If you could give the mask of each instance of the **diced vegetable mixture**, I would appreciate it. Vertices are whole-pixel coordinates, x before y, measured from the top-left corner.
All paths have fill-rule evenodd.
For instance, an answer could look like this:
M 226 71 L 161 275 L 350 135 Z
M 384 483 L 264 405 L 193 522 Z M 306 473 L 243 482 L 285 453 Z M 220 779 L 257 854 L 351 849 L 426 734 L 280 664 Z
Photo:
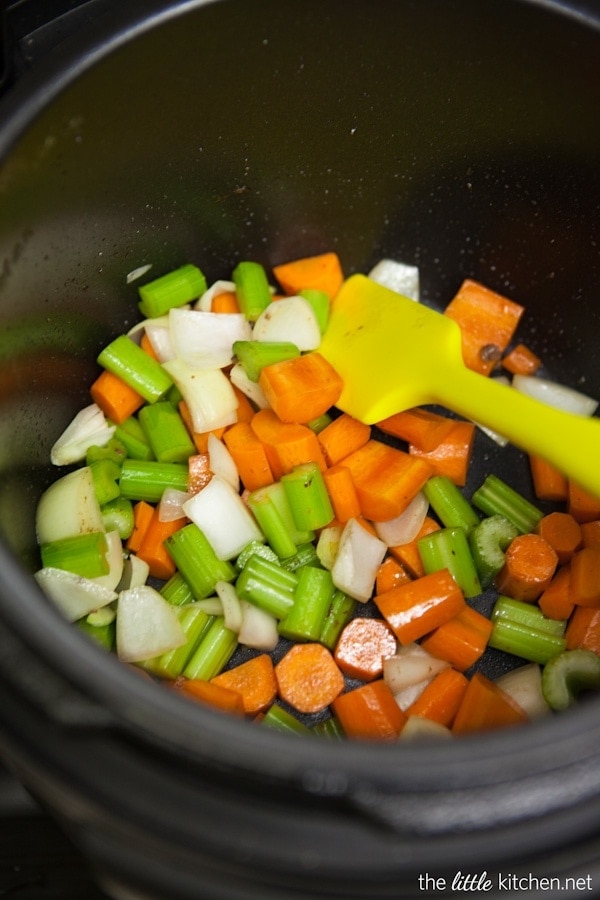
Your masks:
M 191 700 L 243 717 L 261 727 L 339 738 L 396 741 L 424 736 L 448 738 L 522 723 L 573 705 L 581 691 L 600 689 L 600 500 L 587 494 L 540 458 L 523 457 L 534 503 L 492 471 L 467 492 L 468 471 L 477 446 L 504 447 L 504 438 L 439 408 L 413 408 L 370 426 L 335 408 L 344 384 L 319 350 L 332 305 L 345 278 L 339 257 L 331 252 L 286 262 L 268 271 L 256 261 L 239 262 L 228 280 L 208 284 L 201 269 L 190 263 L 138 287 L 140 323 L 108 344 L 97 357 L 101 372 L 90 388 L 90 404 L 78 413 L 51 449 L 52 464 L 67 469 L 42 495 L 37 512 L 41 588 L 67 619 L 121 659 Z M 475 371 L 579 414 L 594 415 L 595 400 L 543 377 L 543 361 L 516 335 L 525 308 L 472 280 L 465 280 L 444 310 L 461 328 L 464 362 Z M 417 268 L 384 258 L 368 276 L 420 303 Z M 494 678 L 484 663 L 490 657 L 503 662 Z

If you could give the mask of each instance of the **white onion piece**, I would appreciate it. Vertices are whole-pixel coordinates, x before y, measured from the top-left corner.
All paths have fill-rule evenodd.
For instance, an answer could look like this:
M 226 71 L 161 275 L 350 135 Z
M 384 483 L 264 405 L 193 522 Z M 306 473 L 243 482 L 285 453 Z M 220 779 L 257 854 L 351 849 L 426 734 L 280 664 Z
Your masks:
M 334 564 L 339 548 L 343 527 L 340 525 L 331 525 L 325 527 L 320 531 L 316 546 L 316 554 L 322 566 L 330 571 Z
M 116 592 L 92 580 L 68 571 L 52 567 L 45 567 L 36 572 L 34 576 L 47 598 L 54 604 L 69 621 L 73 622 L 106 605 L 117 599 Z
M 158 521 L 165 522 L 175 521 L 186 516 L 182 506 L 191 498 L 192 494 L 173 488 L 166 488 L 163 492 L 158 507 Z
M 321 342 L 322 337 L 318 321 L 311 305 L 307 300 L 299 296 L 292 296 L 271 302 L 256 320 L 253 330 L 253 338 L 258 341 L 293 342 L 300 351 L 308 351 L 317 349 Z
M 451 739 L 453 736 L 451 730 L 442 724 L 431 719 L 416 715 L 410 715 L 405 723 L 399 736 L 400 741 L 415 740 L 433 738 Z
M 116 630 L 116 640 L 117 654 L 122 661 L 135 662 L 149 659 L 185 644 L 187 639 L 175 607 L 168 603 L 157 590 L 148 585 L 122 591 L 118 596 Z
M 149 575 L 149 564 L 144 560 L 133 554 L 124 560 L 122 576 L 116 590 L 120 591 L 141 586 L 145 584 Z
M 238 492 L 240 488 L 240 479 L 238 469 L 234 460 L 224 442 L 211 433 L 210 433 L 207 440 L 207 450 L 209 458 L 209 467 L 213 475 L 218 475 L 226 481 Z
M 241 600 L 242 624 L 238 634 L 238 642 L 254 649 L 267 651 L 274 650 L 279 640 L 277 621 L 272 615 L 248 602 Z
M 100 507 L 95 494 L 92 472 L 87 465 L 71 472 L 57 480 L 44 492 L 39 501 L 36 512 L 36 531 L 39 544 L 87 533 L 104 531 L 105 527 Z
M 52 447 L 50 455 L 52 464 L 58 466 L 68 465 L 82 461 L 85 457 L 87 450 L 92 446 L 105 446 L 114 433 L 116 427 L 109 424 L 104 414 L 97 404 L 93 403 L 78 412 L 70 423 Z
M 127 274 L 126 279 L 126 283 L 129 284 L 143 276 L 152 269 L 152 264 L 147 264 L 138 267 Z
M 93 581 L 111 590 L 115 590 L 122 577 L 124 561 L 122 542 L 119 533 L 115 530 L 107 531 L 105 535 L 107 546 L 107 550 L 105 555 L 109 566 L 109 570 L 107 574 L 95 577 Z
M 407 710 L 418 698 L 429 684 L 431 679 L 425 679 L 422 681 L 408 686 L 394 695 L 395 701 L 403 712 Z
M 207 312 L 211 310 L 214 297 L 222 293 L 230 292 L 235 293 L 236 287 L 234 281 L 218 280 L 212 284 L 196 302 L 192 308 Z
M 379 261 L 368 273 L 368 277 L 379 284 L 418 302 L 420 298 L 420 283 L 418 267 L 386 258 Z
M 168 316 L 163 316 L 153 319 L 149 319 L 145 320 L 145 332 L 152 347 L 159 361 L 163 363 L 174 358 L 177 355 L 172 340 Z
M 373 522 L 375 529 L 379 538 L 391 547 L 401 545 L 413 541 L 419 532 L 429 510 L 429 502 L 421 490 L 401 514 L 393 519 L 383 522 Z
M 222 606 L 225 626 L 236 633 L 238 633 L 242 625 L 243 616 L 242 615 L 241 602 L 233 585 L 224 581 L 218 581 L 215 586 L 215 591 L 221 602 Z
M 193 426 L 195 432 L 203 433 L 233 424 L 237 421 L 238 400 L 229 380 L 221 369 L 195 369 L 188 366 L 180 359 L 173 359 L 163 364 L 166 371 L 170 374 L 188 406 Z
M 592 416 L 598 407 L 598 401 L 578 391 L 564 385 L 536 376 L 514 375 L 511 383 L 515 389 L 528 396 L 561 410 L 585 416 Z
M 394 695 L 415 684 L 430 680 L 449 666 L 448 662 L 435 658 L 417 644 L 411 644 L 400 648 L 397 654 L 392 657 L 388 657 L 383 660 L 383 678 Z
M 176 355 L 192 368 L 218 369 L 230 365 L 233 360 L 232 344 L 236 341 L 247 341 L 252 339 L 252 328 L 244 315 L 240 313 L 224 314 L 192 310 L 175 309 L 170 310 L 169 319 L 172 342 Z
M 377 571 L 387 551 L 387 545 L 369 532 L 355 519 L 350 519 L 345 525 L 341 535 L 338 551 L 331 570 L 332 579 L 336 587 L 360 602 L 365 602 L 369 600 L 373 592 Z
M 548 714 L 550 709 L 543 695 L 541 686 L 542 678 L 541 668 L 538 664 L 532 663 L 521 666 L 506 673 L 498 678 L 496 682 L 526 713 L 532 719 Z
M 201 609 L 209 615 L 214 616 L 223 616 L 223 605 L 219 597 L 213 596 L 215 597 L 209 597 L 198 601 L 194 601 L 193 607 Z
M 259 384 L 251 380 L 247 375 L 241 363 L 237 362 L 232 367 L 229 372 L 230 381 L 236 387 L 259 409 L 267 408 L 269 404 L 263 391 Z
M 231 559 L 238 555 L 247 544 L 255 540 L 263 541 L 264 537 L 254 517 L 238 493 L 220 475 L 214 475 L 207 485 L 189 499 L 184 505 L 184 511 L 188 518 L 200 528 L 219 559 L 224 560 Z

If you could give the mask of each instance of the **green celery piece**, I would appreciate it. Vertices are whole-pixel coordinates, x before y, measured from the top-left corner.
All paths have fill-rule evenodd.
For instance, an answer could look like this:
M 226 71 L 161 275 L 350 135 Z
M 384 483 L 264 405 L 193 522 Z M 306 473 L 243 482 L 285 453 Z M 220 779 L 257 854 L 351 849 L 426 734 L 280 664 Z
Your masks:
M 337 642 L 338 638 L 346 624 L 351 620 L 359 602 L 342 591 L 337 589 L 334 593 L 319 636 L 319 642 L 329 649 L 333 651 Z
M 315 434 L 318 434 L 332 422 L 333 420 L 332 416 L 328 413 L 325 413 L 308 422 L 307 425 Z
M 284 637 L 298 641 L 317 641 L 320 636 L 335 590 L 331 574 L 328 570 L 307 565 L 298 570 L 298 581 L 294 596 L 294 602 L 292 607 L 285 617 L 279 622 L 278 631 Z
M 233 343 L 233 351 L 248 378 L 254 382 L 258 382 L 262 369 L 279 362 L 300 356 L 300 352 L 297 346 L 290 342 L 275 342 L 252 340 L 238 340 Z
M 233 566 L 229 561 L 219 560 L 205 535 L 193 522 L 184 526 L 166 539 L 165 546 L 177 568 L 189 586 L 196 600 L 201 600 L 210 596 L 214 593 L 217 582 L 221 581 L 230 582 L 234 580 L 236 572 Z
M 135 416 L 131 416 L 115 428 L 114 436 L 122 443 L 126 450 L 126 455 L 132 459 L 145 460 L 152 460 L 154 456 L 145 434 L 138 420 Z
M 468 534 L 480 521 L 479 517 L 455 483 L 446 476 L 433 476 L 424 484 L 423 493 L 443 525 L 448 527 L 461 526 Z
M 224 618 L 216 615 L 203 635 L 199 643 L 183 670 L 184 677 L 209 680 L 219 674 L 226 666 L 238 645 L 237 634 L 225 626 Z
M 541 685 L 544 698 L 550 707 L 555 710 L 562 710 L 574 705 L 580 692 L 584 690 L 600 691 L 600 657 L 591 650 L 580 648 L 571 650 L 565 650 L 549 660 L 543 668 Z
M 119 496 L 101 506 L 101 513 L 106 531 L 117 530 L 122 540 L 126 540 L 131 536 L 134 526 L 134 521 L 133 504 L 129 499 Z
M 319 568 L 323 568 L 317 554 L 315 545 L 311 542 L 307 542 L 298 546 L 296 551 L 292 556 L 278 560 L 282 567 L 290 571 L 295 572 L 303 566 L 311 566 Z
M 124 443 L 113 436 L 105 446 L 92 446 L 88 448 L 86 455 L 85 464 L 89 465 L 99 460 L 105 459 L 109 459 L 120 467 L 127 455 L 127 451 Z
M 284 733 L 301 734 L 311 734 L 311 730 L 294 715 L 277 704 L 273 704 L 264 714 L 260 720 L 261 725 Z
M 108 456 L 107 456 L 103 458 L 99 458 L 89 464 L 89 468 L 92 474 L 94 485 L 94 491 L 99 504 L 101 507 L 119 497 L 120 493 L 119 481 L 121 474 L 121 466 Z
M 264 610 L 278 619 L 284 619 L 294 604 L 295 591 L 298 581 L 296 575 L 284 569 L 279 565 L 254 554 L 248 560 L 239 575 L 236 582 L 236 590 L 240 600 L 245 600 Z
M 272 295 L 264 267 L 255 261 L 240 261 L 233 271 L 232 278 L 236 288 L 236 292 L 241 311 L 249 321 L 255 321 L 272 301 Z
M 175 606 L 181 606 L 192 603 L 195 598 L 189 586 L 180 572 L 176 571 L 160 588 L 159 593 L 170 603 Z
M 299 295 L 305 299 L 311 306 L 315 315 L 321 334 L 325 333 L 329 319 L 330 307 L 331 302 L 328 294 L 321 290 L 310 288 L 300 290 Z
M 40 551 L 43 566 L 66 570 L 87 578 L 93 578 L 109 574 L 109 564 L 106 556 L 107 550 L 107 544 L 104 532 L 90 532 L 41 544 Z
M 501 595 L 497 599 L 491 613 L 491 618 L 494 622 L 501 619 L 516 622 L 530 628 L 560 637 L 564 635 L 567 624 L 566 620 L 558 620 L 547 617 L 537 605 Z
M 503 515 L 496 514 L 483 519 L 469 534 L 469 545 L 482 587 L 485 589 L 491 585 L 495 577 L 502 568 L 505 560 L 505 552 L 512 541 L 518 534 L 517 528 L 507 519 Z
M 312 727 L 312 733 L 325 738 L 337 740 L 344 740 L 346 736 L 338 719 L 334 716 L 330 716 L 329 718 L 324 719 Z
M 184 463 L 163 463 L 153 460 L 144 460 L 126 459 L 121 469 L 120 484 L 121 496 L 135 501 L 144 500 L 150 503 L 159 503 L 165 488 L 173 488 L 183 491 L 187 491 L 188 483 L 188 465 Z
M 115 620 L 109 623 L 97 625 L 92 624 L 85 618 L 79 620 L 75 623 L 76 627 L 106 650 L 111 651 L 114 647 L 115 643 L 116 625 Z
M 139 422 L 143 429 L 157 461 L 163 463 L 187 463 L 189 457 L 196 452 L 195 446 L 179 413 L 169 401 L 161 401 L 144 406 L 138 413 Z
M 205 636 L 215 618 L 193 604 L 178 607 L 178 617 L 187 639 L 185 644 L 150 660 L 140 663 L 141 667 L 159 677 L 171 679 L 175 679 L 181 674 Z
M 151 403 L 159 400 L 166 394 L 173 384 L 171 377 L 159 362 L 147 353 L 127 335 L 120 335 L 102 350 L 97 359 L 99 365 L 116 375 L 137 392 L 147 401 Z
M 296 528 L 282 482 L 276 482 L 253 491 L 249 495 L 247 501 L 249 507 L 256 519 L 271 549 L 276 553 L 278 557 L 285 558 L 292 556 L 296 551 L 298 543 L 305 543 L 307 540 L 301 540 Z
M 507 484 L 496 475 L 488 475 L 482 484 L 473 494 L 471 499 L 473 504 L 488 516 L 499 514 L 509 519 L 521 534 L 532 532 L 543 515 L 542 511 Z
M 422 538 L 417 542 L 419 552 L 426 574 L 447 568 L 467 598 L 474 597 L 481 593 L 482 589 L 470 549 L 466 532 L 464 528 L 460 526 L 442 528 Z
M 302 531 L 314 531 L 323 527 L 330 523 L 334 517 L 334 510 L 319 466 L 314 462 L 309 462 L 295 467 L 291 472 L 282 475 L 281 479 L 296 527 Z
M 242 570 L 250 557 L 255 554 L 275 563 L 279 563 L 279 559 L 277 555 L 270 546 L 258 540 L 255 540 L 248 543 L 240 553 L 235 562 L 235 566 L 238 572 Z
M 487 646 L 542 665 L 545 665 L 556 655 L 566 649 L 566 639 L 546 631 L 541 631 L 514 620 L 500 618 L 495 621 Z
M 207 282 L 203 273 L 198 267 L 191 264 L 186 264 L 139 287 L 138 292 L 140 299 L 138 306 L 142 314 L 147 318 L 156 318 L 166 314 L 170 309 L 183 306 L 200 298 L 207 288 Z

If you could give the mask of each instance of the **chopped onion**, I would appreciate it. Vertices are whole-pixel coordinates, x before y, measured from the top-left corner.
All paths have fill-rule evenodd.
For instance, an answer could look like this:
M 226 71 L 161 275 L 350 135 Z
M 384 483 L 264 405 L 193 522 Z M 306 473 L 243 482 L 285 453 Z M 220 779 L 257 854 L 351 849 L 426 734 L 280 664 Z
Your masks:
M 387 545 L 369 532 L 355 519 L 350 519 L 345 525 L 341 535 L 338 551 L 331 570 L 332 579 L 336 587 L 360 602 L 367 602 L 372 595 L 377 571 L 387 551 Z
M 316 546 L 316 553 L 319 560 L 324 568 L 331 570 L 334 564 L 339 548 L 343 527 L 340 525 L 331 525 L 325 527 L 320 531 Z
M 203 433 L 233 424 L 237 421 L 238 399 L 228 378 L 221 369 L 195 369 L 188 366 L 179 357 L 163 364 L 165 369 L 171 376 L 181 392 L 190 410 L 194 432 Z
M 188 518 L 200 528 L 219 559 L 224 560 L 231 559 L 238 555 L 247 544 L 255 540 L 264 541 L 263 534 L 250 510 L 232 486 L 219 475 L 214 475 L 207 485 L 189 499 L 184 505 L 184 511 Z
M 51 461 L 53 465 L 60 466 L 81 462 L 85 457 L 87 450 L 92 446 L 105 446 L 114 433 L 116 427 L 109 424 L 104 414 L 97 404 L 92 403 L 77 413 L 74 418 L 51 448 Z
M 96 532 L 105 530 L 103 517 L 95 493 L 92 472 L 87 465 L 71 472 L 54 482 L 43 494 L 39 501 L 36 512 L 36 528 L 38 543 L 41 544 L 84 533 Z
M 191 498 L 192 494 L 173 488 L 166 488 L 163 492 L 158 507 L 158 521 L 165 522 L 175 521 L 186 516 L 182 506 Z
M 129 284 L 143 276 L 150 270 L 152 269 L 152 264 L 147 264 L 139 267 L 129 272 L 126 278 L 126 283 Z
M 415 301 L 420 301 L 420 283 L 418 267 L 389 259 L 381 259 L 369 272 L 368 277 L 381 285 L 397 292 Z
M 399 648 L 395 656 L 384 658 L 383 663 L 383 678 L 392 692 L 396 694 L 413 685 L 430 680 L 442 671 L 449 667 L 449 663 L 433 656 L 417 644 L 412 643 Z
M 109 570 L 107 574 L 96 577 L 93 581 L 111 590 L 115 589 L 119 583 L 122 577 L 124 561 L 122 540 L 117 530 L 106 531 L 107 550 L 105 555 L 109 566 Z
M 314 311 L 309 302 L 300 296 L 292 296 L 275 301 L 268 305 L 256 320 L 253 331 L 253 338 L 260 341 L 291 342 L 295 344 L 300 351 L 308 351 L 317 349 L 321 342 L 322 337 L 320 327 Z
M 224 581 L 218 581 L 215 586 L 215 591 L 221 602 L 222 606 L 225 626 L 236 633 L 238 633 L 242 625 L 243 616 L 242 615 L 241 602 L 233 585 Z
M 399 736 L 399 740 L 414 740 L 427 738 L 452 738 L 452 733 L 450 729 L 444 725 L 431 719 L 416 715 L 410 715 L 405 723 Z
M 73 622 L 106 605 L 117 599 L 117 593 L 92 579 L 87 578 L 68 571 L 52 567 L 45 567 L 36 572 L 34 576 L 40 587 L 48 598 L 61 612 L 69 621 Z
M 222 293 L 235 293 L 236 287 L 234 281 L 216 280 L 194 304 L 194 308 L 203 311 L 211 311 L 214 297 Z
M 116 590 L 120 591 L 141 586 L 145 584 L 149 575 L 149 564 L 138 556 L 133 554 L 124 560 L 122 576 Z
M 419 532 L 429 510 L 429 502 L 421 490 L 401 514 L 394 519 L 383 522 L 373 522 L 375 529 L 379 538 L 390 547 L 401 545 L 413 541 Z
M 233 360 L 232 346 L 235 341 L 247 341 L 252 339 L 252 328 L 244 315 L 240 313 L 223 314 L 193 310 L 184 310 L 175 308 L 170 310 L 169 317 L 172 343 L 176 354 L 190 367 L 200 369 L 217 369 L 230 365 Z
M 238 634 L 239 643 L 254 649 L 268 651 L 274 650 L 279 640 L 277 621 L 272 615 L 247 601 L 241 600 L 242 624 Z
M 118 656 L 123 662 L 134 662 L 149 659 L 185 644 L 187 639 L 175 607 L 168 603 L 157 590 L 148 585 L 122 591 L 118 596 L 116 630 L 116 643 Z
M 208 615 L 215 616 L 223 616 L 223 604 L 219 597 L 215 596 L 212 596 L 198 601 L 194 601 L 193 606 L 204 610 Z
M 514 375 L 511 383 L 515 389 L 554 408 L 585 416 L 592 416 L 598 407 L 598 401 L 582 393 L 564 385 L 536 376 Z
M 268 408 L 269 404 L 263 391 L 259 384 L 251 380 L 247 375 L 241 364 L 242 363 L 236 362 L 229 371 L 230 382 L 236 387 L 257 407 L 260 409 Z
M 422 681 L 408 686 L 394 695 L 395 700 L 402 711 L 406 711 L 416 700 L 430 683 L 430 679 L 425 679 Z
M 154 319 L 149 319 L 145 320 L 145 332 L 152 347 L 159 361 L 163 363 L 176 357 L 176 353 L 172 339 L 168 316 L 162 316 Z
M 240 479 L 238 470 L 235 462 L 224 442 L 218 438 L 212 433 L 210 433 L 207 440 L 207 450 L 209 458 L 209 467 L 213 475 L 219 475 L 233 487 L 238 492 L 240 488 Z
M 549 713 L 550 709 L 544 697 L 541 686 L 542 678 L 542 669 L 537 663 L 532 663 L 521 666 L 506 673 L 496 680 L 497 685 L 516 701 L 531 719 L 540 717 Z

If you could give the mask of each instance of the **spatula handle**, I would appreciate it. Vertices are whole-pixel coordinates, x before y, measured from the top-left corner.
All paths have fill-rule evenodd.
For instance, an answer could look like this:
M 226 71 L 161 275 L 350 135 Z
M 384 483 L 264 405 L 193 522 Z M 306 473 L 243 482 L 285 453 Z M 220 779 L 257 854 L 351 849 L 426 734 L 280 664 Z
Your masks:
M 514 389 L 467 369 L 452 372 L 451 383 L 439 384 L 437 401 L 461 415 L 498 432 L 524 451 L 541 457 L 559 469 L 581 487 L 600 498 L 600 419 L 571 413 L 560 410 L 532 398 Z

